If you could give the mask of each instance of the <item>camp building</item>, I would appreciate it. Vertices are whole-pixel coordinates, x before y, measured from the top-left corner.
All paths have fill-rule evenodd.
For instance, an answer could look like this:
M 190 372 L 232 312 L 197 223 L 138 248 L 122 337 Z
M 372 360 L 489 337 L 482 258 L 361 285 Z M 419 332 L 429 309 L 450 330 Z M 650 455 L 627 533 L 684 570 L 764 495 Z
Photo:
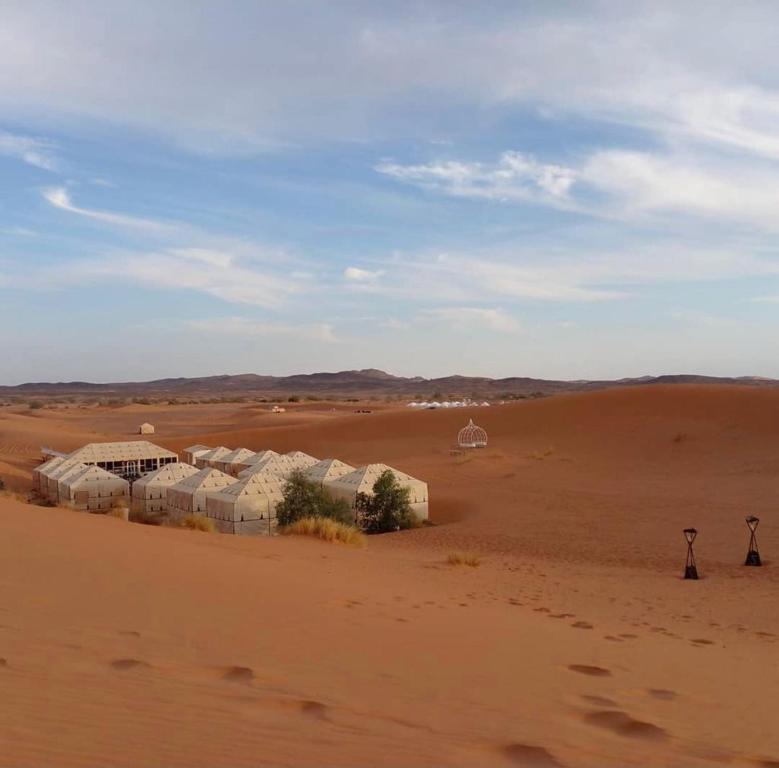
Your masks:
M 68 459 L 75 460 L 88 465 L 94 465 L 126 479 L 132 481 L 146 473 L 154 471 L 167 464 L 178 461 L 177 454 L 145 440 L 121 442 L 90 443 L 68 455 Z
M 384 464 L 377 463 L 363 466 L 350 473 L 324 483 L 326 487 L 334 497 L 344 499 L 354 508 L 356 504 L 357 493 L 371 495 L 373 491 L 373 486 L 385 470 L 390 470 L 400 485 L 409 488 L 410 493 L 409 498 L 412 510 L 420 520 L 426 520 L 428 516 L 428 488 L 426 483 L 397 470 Z
M 79 470 L 68 473 L 59 482 L 59 499 L 60 503 L 81 511 L 96 512 L 106 512 L 118 503 L 128 499 L 129 495 L 129 485 L 128 481 L 95 465 L 82 465 Z
M 206 467 L 168 487 L 166 492 L 167 512 L 169 519 L 180 520 L 191 514 L 197 514 L 206 515 L 206 496 L 236 482 L 236 479 L 216 469 L 210 467 Z
M 145 516 L 156 515 L 162 516 L 167 510 L 167 492 L 168 488 L 198 472 L 196 468 L 188 464 L 175 462 L 163 466 L 157 470 L 147 474 L 134 482 L 132 488 L 132 502 L 131 507 L 134 512 Z
M 234 534 L 261 534 L 270 535 L 275 532 L 277 523 L 275 513 L 276 507 L 283 498 L 283 481 L 272 473 L 259 471 L 218 491 L 207 494 L 206 501 L 206 515 L 213 520 L 219 532 Z

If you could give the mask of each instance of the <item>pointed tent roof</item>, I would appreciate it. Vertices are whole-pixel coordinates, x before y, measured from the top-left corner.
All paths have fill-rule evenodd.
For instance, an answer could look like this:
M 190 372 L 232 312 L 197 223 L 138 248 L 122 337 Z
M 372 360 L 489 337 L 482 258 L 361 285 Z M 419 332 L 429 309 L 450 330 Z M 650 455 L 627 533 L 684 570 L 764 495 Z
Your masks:
M 45 474 L 46 478 L 59 480 L 63 475 L 75 467 L 82 468 L 88 466 L 79 460 L 67 458 Z
M 270 449 L 266 449 L 257 452 L 240 463 L 247 468 L 253 465 L 258 464 L 272 457 L 279 457 L 278 453 Z
M 338 479 L 343 476 L 355 471 L 355 467 L 347 464 L 337 459 L 324 459 L 308 467 L 303 470 L 304 477 L 313 482 L 323 483 Z
M 40 474 L 44 474 L 60 465 L 60 464 L 67 459 L 63 456 L 54 456 L 36 467 L 32 470 Z
M 215 490 L 235 483 L 236 479 L 212 467 L 205 467 L 174 484 L 171 488 L 191 494 L 201 490 Z
M 297 468 L 293 461 L 287 457 L 276 454 L 267 456 L 264 460 L 251 464 L 245 469 L 238 473 L 238 478 L 244 478 L 249 476 L 254 473 L 267 471 L 273 473 L 282 478 L 287 476 Z
M 174 462 L 165 465 L 156 470 L 144 475 L 133 484 L 133 488 L 154 485 L 163 485 L 168 486 L 173 485 L 190 476 L 199 472 L 196 468 L 188 464 L 178 462 Z
M 296 467 L 303 469 L 314 465 L 319 461 L 316 458 L 304 452 L 295 450 L 285 453 L 284 456 L 290 459 L 294 463 Z
M 101 468 L 95 465 L 85 465 L 76 472 L 60 479 L 68 488 L 76 488 L 85 482 L 114 481 L 118 481 L 129 487 L 127 481 L 115 474 Z
M 177 454 L 145 440 L 137 441 L 90 443 L 69 454 L 69 458 L 86 463 L 91 463 L 160 458 L 172 458 L 177 459 Z
M 245 448 L 237 448 L 217 458 L 219 462 L 225 464 L 230 464 L 243 462 L 247 459 L 255 455 L 255 452 Z
M 373 485 L 386 470 L 390 470 L 400 484 L 424 484 L 424 482 L 382 463 L 377 463 L 362 466 L 350 473 L 328 482 L 328 485 L 348 490 L 355 493 L 372 493 Z
M 206 445 L 200 444 L 195 444 L 184 449 L 185 452 L 194 453 L 202 451 L 207 451 L 211 449 L 211 447 Z
M 220 460 L 226 454 L 230 453 L 230 449 L 224 446 L 218 446 L 200 454 L 196 457 L 202 461 L 209 461 Z
M 283 481 L 279 478 L 268 473 L 259 472 L 240 480 L 224 488 L 214 495 L 225 498 L 230 497 L 233 501 L 242 496 L 259 495 L 282 495 Z

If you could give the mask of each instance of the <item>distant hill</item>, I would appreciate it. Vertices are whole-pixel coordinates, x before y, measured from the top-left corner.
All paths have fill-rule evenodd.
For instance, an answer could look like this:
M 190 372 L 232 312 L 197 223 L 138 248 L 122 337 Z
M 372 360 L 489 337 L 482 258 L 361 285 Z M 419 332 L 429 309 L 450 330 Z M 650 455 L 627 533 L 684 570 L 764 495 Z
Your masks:
M 692 383 L 701 384 L 735 384 L 768 387 L 779 386 L 779 380 L 756 377 L 725 378 L 682 374 L 678 375 L 645 376 L 615 380 L 577 381 L 549 380 L 524 377 L 492 378 L 455 375 L 440 378 L 400 377 L 375 369 L 325 372 L 277 377 L 252 373 L 189 378 L 168 378 L 143 382 L 123 382 L 100 384 L 87 382 L 27 383 L 15 386 L 0 386 L 0 396 L 11 397 L 99 396 L 104 397 L 154 396 L 158 397 L 231 396 L 330 396 L 355 397 L 395 395 L 429 399 L 433 397 L 456 398 L 468 397 L 491 398 L 506 398 L 514 396 L 545 395 L 563 392 L 582 391 L 619 386 Z

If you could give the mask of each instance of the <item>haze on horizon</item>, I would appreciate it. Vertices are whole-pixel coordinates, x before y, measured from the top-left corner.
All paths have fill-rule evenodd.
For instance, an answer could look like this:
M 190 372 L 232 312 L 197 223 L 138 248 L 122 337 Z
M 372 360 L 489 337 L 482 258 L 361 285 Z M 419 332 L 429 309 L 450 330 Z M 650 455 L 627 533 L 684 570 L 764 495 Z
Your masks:
M 774 336 L 779 314 L 779 136 L 778 6 L 773 3 L 511 3 L 195 2 L 10 2 L 0 10 L 0 384 L 70 380 L 121 381 L 245 372 L 283 374 L 376 367 L 400 375 L 514 375 L 561 379 L 601 379 L 667 373 L 779 376 Z

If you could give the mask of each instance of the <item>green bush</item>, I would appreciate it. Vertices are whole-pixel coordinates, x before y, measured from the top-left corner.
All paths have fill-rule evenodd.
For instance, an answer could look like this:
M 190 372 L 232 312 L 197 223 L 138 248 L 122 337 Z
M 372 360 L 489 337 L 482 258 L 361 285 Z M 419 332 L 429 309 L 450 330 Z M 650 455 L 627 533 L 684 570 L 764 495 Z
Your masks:
M 286 526 L 305 518 L 326 518 L 349 524 L 354 524 L 354 515 L 349 505 L 345 500 L 333 498 L 328 491 L 319 485 L 308 480 L 300 470 L 295 470 L 285 483 L 283 491 L 283 499 L 275 509 L 279 526 Z
M 395 476 L 390 470 L 385 470 L 375 482 L 372 494 L 358 493 L 356 501 L 358 524 L 368 534 L 389 532 L 414 527 L 416 523 L 416 518 L 411 508 L 409 496 L 410 490 L 400 485 Z
M 43 402 L 38 400 L 33 400 L 28 403 L 28 406 L 30 410 L 35 410 L 42 409 L 44 406 Z

